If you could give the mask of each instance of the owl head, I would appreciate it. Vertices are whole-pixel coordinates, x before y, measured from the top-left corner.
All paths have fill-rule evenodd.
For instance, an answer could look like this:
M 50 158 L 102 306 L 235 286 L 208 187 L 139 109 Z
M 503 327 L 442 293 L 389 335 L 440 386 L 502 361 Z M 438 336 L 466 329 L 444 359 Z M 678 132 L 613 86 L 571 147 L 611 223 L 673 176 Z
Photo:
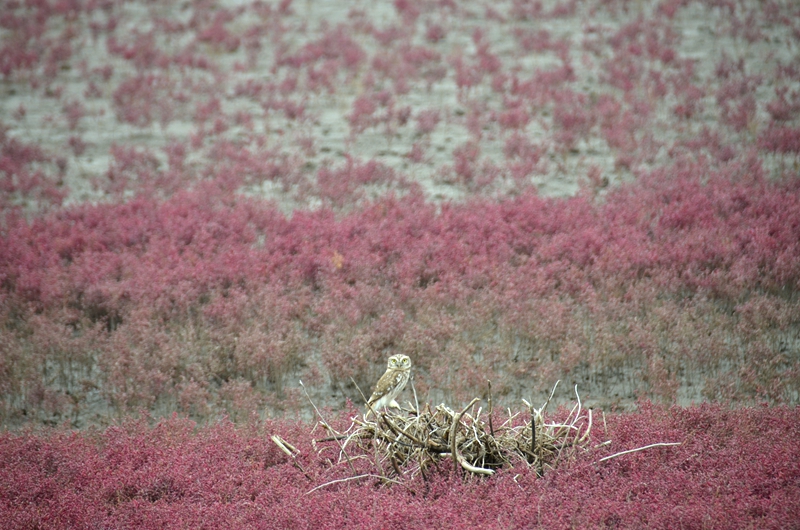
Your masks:
M 388 363 L 388 369 L 393 370 L 410 370 L 411 366 L 411 360 L 407 355 L 401 354 L 389 356 Z

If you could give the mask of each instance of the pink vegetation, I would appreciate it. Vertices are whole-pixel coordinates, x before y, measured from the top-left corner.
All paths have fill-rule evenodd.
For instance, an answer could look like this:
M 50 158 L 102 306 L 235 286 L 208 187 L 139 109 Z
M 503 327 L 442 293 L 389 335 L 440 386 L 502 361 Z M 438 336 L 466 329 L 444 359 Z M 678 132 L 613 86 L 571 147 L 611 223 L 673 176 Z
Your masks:
M 215 527 L 262 528 L 374 528 L 378 527 L 497 528 L 716 528 L 791 528 L 800 518 L 800 445 L 796 444 L 800 414 L 797 409 L 783 407 L 730 410 L 717 406 L 663 409 L 644 404 L 636 414 L 606 416 L 607 427 L 594 426 L 592 445 L 611 439 L 611 445 L 578 454 L 575 461 L 540 477 L 530 468 L 507 469 L 488 479 L 461 478 L 446 461 L 438 468 L 408 481 L 407 486 L 383 485 L 374 477 L 335 483 L 310 492 L 317 486 L 350 476 L 348 466 L 330 466 L 339 450 L 334 447 L 315 452 L 307 425 L 287 422 L 250 423 L 239 428 L 226 421 L 203 427 L 176 417 L 148 426 L 146 420 L 131 421 L 100 431 L 78 433 L 62 430 L 0 434 L 0 516 L 6 529 L 118 527 L 156 528 Z M 269 440 L 276 433 L 299 449 L 298 461 L 305 474 Z M 598 463 L 603 456 L 655 442 L 682 442 L 679 446 L 653 448 Z M 370 458 L 354 460 L 359 471 L 369 472 Z
M 153 406 L 179 407 L 203 417 L 217 406 L 236 414 L 266 403 L 293 410 L 296 378 L 318 380 L 326 372 L 334 382 L 355 379 L 367 388 L 388 348 L 414 356 L 420 393 L 438 389 L 459 400 L 490 379 L 505 393 L 528 383 L 545 389 L 558 377 L 594 382 L 599 395 L 624 366 L 629 392 L 673 401 L 680 385 L 696 385 L 703 396 L 717 399 L 791 401 L 800 367 L 781 345 L 781 331 L 799 319 L 797 306 L 782 294 L 800 286 L 800 200 L 796 181 L 767 182 L 753 160 L 731 162 L 718 172 L 691 161 L 643 176 L 640 184 L 619 188 L 598 205 L 585 195 L 565 200 L 544 199 L 528 194 L 503 202 L 473 201 L 464 205 L 432 205 L 414 191 L 404 198 L 384 198 L 338 218 L 328 209 L 285 216 L 267 203 L 230 194 L 210 183 L 193 192 L 182 191 L 163 201 L 141 197 L 121 204 L 83 205 L 28 221 L 9 214 L 0 243 L 3 335 L 10 346 L 3 369 L 9 420 L 39 409 L 55 419 L 80 415 L 91 392 L 98 391 L 108 406 L 122 411 Z M 372 185 L 398 178 L 378 163 L 352 161 L 341 168 L 319 170 L 317 184 L 332 205 L 350 194 L 345 183 Z M 154 171 L 148 154 L 118 150 L 114 181 Z M 245 382 L 249 398 L 238 405 L 223 396 L 227 385 Z M 736 373 L 722 368 L 744 356 L 750 362 Z M 40 366 L 55 370 L 56 378 L 41 376 Z M 481 370 L 475 369 L 474 355 L 482 355 Z M 180 397 L 197 391 L 193 402 Z

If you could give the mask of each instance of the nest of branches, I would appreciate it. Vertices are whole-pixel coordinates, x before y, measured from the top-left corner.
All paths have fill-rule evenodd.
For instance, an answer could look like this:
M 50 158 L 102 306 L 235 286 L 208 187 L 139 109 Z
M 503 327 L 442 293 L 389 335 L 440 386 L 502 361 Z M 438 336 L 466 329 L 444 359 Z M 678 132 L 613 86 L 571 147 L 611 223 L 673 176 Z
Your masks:
M 549 421 L 545 413 L 559 382 L 541 408 L 536 408 L 523 399 L 526 410 L 513 413 L 510 409 L 500 425 L 494 425 L 490 381 L 488 407 L 485 415 L 477 397 L 459 412 L 442 404 L 433 408 L 427 403 L 421 410 L 414 391 L 415 403 L 396 411 L 376 411 L 370 407 L 364 416 L 355 417 L 346 431 L 340 432 L 329 425 L 306 393 L 320 420 L 320 424 L 330 435 L 312 442 L 318 454 L 335 444 L 339 455 L 335 465 L 348 465 L 353 476 L 327 482 L 310 489 L 309 493 L 332 484 L 371 477 L 386 483 L 404 484 L 405 480 L 420 474 L 424 477 L 427 470 L 446 459 L 451 459 L 455 469 L 461 469 L 467 475 L 493 475 L 499 468 L 523 466 L 533 467 L 539 476 L 576 457 L 578 452 L 588 452 L 593 421 L 592 410 L 583 408 L 575 386 L 576 402 L 563 421 Z M 292 459 L 293 464 L 311 480 L 296 457 L 301 453 L 287 441 L 276 435 L 272 437 L 273 442 Z M 681 445 L 681 442 L 657 442 L 643 446 L 622 451 L 599 458 L 598 463 L 651 448 Z M 358 474 L 355 461 L 374 460 L 374 472 Z M 594 449 L 610 445 L 611 440 L 595 445 Z
M 451 459 L 456 467 L 474 475 L 493 475 L 498 468 L 524 465 L 534 467 L 540 476 L 587 447 L 592 426 L 592 411 L 583 408 L 576 390 L 576 402 L 564 421 L 548 421 L 544 414 L 556 387 L 542 407 L 536 408 L 524 400 L 526 410 L 515 413 L 509 412 L 500 425 L 494 425 L 491 396 L 486 412 L 479 406 L 480 398 L 475 398 L 459 412 L 443 404 L 433 407 L 427 404 L 422 408 L 411 404 L 397 411 L 375 411 L 371 409 L 362 417 L 356 417 L 346 432 L 336 432 L 324 419 L 320 422 L 331 435 L 314 441 L 315 444 L 337 443 L 339 447 L 339 464 L 351 463 L 352 458 L 374 458 L 377 475 L 394 483 L 421 473 L 445 459 Z

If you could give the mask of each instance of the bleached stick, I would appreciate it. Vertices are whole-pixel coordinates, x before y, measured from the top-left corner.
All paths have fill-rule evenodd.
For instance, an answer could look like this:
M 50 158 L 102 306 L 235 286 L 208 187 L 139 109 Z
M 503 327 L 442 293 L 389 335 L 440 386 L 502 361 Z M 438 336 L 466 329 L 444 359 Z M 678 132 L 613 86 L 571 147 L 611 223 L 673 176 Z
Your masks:
M 641 447 L 624 451 L 607 456 L 600 459 L 598 463 L 612 459 L 623 455 L 632 453 L 655 447 L 666 446 L 672 446 L 681 445 L 683 442 L 667 442 L 665 443 L 656 443 Z

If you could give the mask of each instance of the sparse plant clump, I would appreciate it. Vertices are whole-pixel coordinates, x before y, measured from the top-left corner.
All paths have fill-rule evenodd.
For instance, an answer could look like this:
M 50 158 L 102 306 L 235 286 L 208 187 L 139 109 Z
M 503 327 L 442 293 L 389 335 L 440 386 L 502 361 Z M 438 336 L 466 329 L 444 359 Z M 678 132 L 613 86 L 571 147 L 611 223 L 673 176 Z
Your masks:
M 742 0 L 721 8 L 676 1 L 662 2 L 648 13 L 636 13 L 622 2 L 557 3 L 550 8 L 538 1 L 488 7 L 472 1 L 458 9 L 449 2 L 429 2 L 424 9 L 403 4 L 384 21 L 375 21 L 370 10 L 355 8 L 339 21 L 319 20 L 286 1 L 277 8 L 260 4 L 218 9 L 160 7 L 137 12 L 108 4 L 10 2 L 0 21 L 6 36 L 0 70 L 11 85 L 9 95 L 30 90 L 34 98 L 60 100 L 55 115 L 42 118 L 68 133 L 86 128 L 88 115 L 116 134 L 97 145 L 99 156 L 114 142 L 148 149 L 169 143 L 176 131 L 191 148 L 194 170 L 183 175 L 179 186 L 191 187 L 207 179 L 233 183 L 229 168 L 217 166 L 213 142 L 236 142 L 240 148 L 279 154 L 301 168 L 318 168 L 333 151 L 341 156 L 377 160 L 397 171 L 408 170 L 408 161 L 437 165 L 431 173 L 445 176 L 435 187 L 421 187 L 432 196 L 513 197 L 548 179 L 561 196 L 575 192 L 588 169 L 602 161 L 620 182 L 665 165 L 666 154 L 686 146 L 694 132 L 710 123 L 723 142 L 742 148 L 724 153 L 727 158 L 758 148 L 772 176 L 781 176 L 793 162 L 792 134 L 798 124 L 797 66 L 782 51 L 754 45 L 750 54 L 728 54 L 738 38 L 758 44 L 766 39 L 796 41 L 792 5 L 773 2 L 761 12 Z M 291 208 L 324 202 L 342 212 L 362 202 L 362 193 L 347 194 L 332 204 L 315 182 L 293 171 L 282 172 L 267 186 L 245 183 L 237 191 L 273 194 Z M 696 17 L 705 17 L 716 35 L 728 41 L 719 47 L 705 47 L 701 59 L 685 51 L 696 44 L 680 25 Z M 527 159 L 503 159 L 498 144 L 518 134 L 545 148 L 541 154 L 554 161 L 544 166 Z M 432 154 L 465 145 L 464 132 L 480 147 L 481 158 L 466 169 Z M 161 193 L 148 183 L 129 178 L 124 185 L 126 195 Z M 537 25 L 518 27 L 520 20 L 563 20 L 566 30 L 558 33 Z M 33 125 L 28 103 L 11 109 L 22 132 Z M 417 136 L 452 144 L 411 147 Z M 405 187 L 391 184 L 373 195 L 407 192 Z M 478 12 L 485 12 L 486 24 L 477 29 L 470 20 Z M 608 22 L 584 25 L 586 15 Z M 129 125 L 140 131 L 132 138 L 126 137 Z M 64 160 L 70 168 L 80 148 Z M 396 141 L 408 144 L 402 150 L 391 147 Z M 774 86 L 774 95 L 764 96 L 766 86 Z M 99 59 L 92 55 L 102 43 Z

